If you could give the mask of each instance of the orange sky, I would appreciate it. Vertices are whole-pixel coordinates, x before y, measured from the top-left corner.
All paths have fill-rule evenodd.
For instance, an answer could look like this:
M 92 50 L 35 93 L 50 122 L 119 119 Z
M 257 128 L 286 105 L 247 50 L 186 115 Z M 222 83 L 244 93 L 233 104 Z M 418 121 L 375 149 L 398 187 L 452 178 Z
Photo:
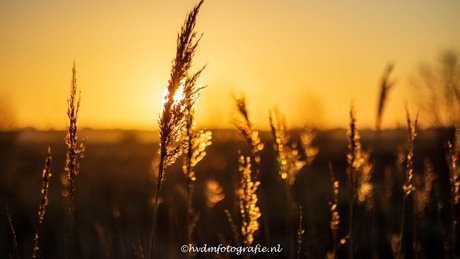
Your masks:
M 460 49 L 460 1 L 378 1 L 366 2 L 353 0 L 340 2 L 301 0 L 276 1 L 272 0 L 231 1 L 206 0 L 198 17 L 197 31 L 205 33 L 197 50 L 194 70 L 208 64 L 198 82 L 207 86 L 198 102 L 197 113 L 198 127 L 230 127 L 234 106 L 231 96 L 244 93 L 257 126 L 268 128 L 268 110 L 275 107 L 286 114 L 288 127 L 300 126 L 306 123 L 325 128 L 347 126 L 350 101 L 355 103 L 359 127 L 370 127 L 374 125 L 378 83 L 388 62 L 395 62 L 394 78 L 399 82 L 391 93 L 383 125 L 391 128 L 405 122 L 404 103 L 411 103 L 407 88 L 408 77 L 420 61 L 433 59 L 440 50 L 447 48 Z M 156 129 L 163 91 L 167 82 L 174 52 L 177 33 L 185 18 L 185 14 L 197 2 L 188 0 L 158 1 L 137 0 L 133 1 L 95 1 L 19 0 L 15 1 L 0 1 L 0 102 L 6 103 L 12 112 L 17 127 L 33 126 L 44 129 L 50 128 L 63 129 L 66 125 L 66 101 L 69 91 L 72 64 L 75 59 L 77 70 L 77 83 L 83 93 L 79 121 L 80 127 L 140 129 Z

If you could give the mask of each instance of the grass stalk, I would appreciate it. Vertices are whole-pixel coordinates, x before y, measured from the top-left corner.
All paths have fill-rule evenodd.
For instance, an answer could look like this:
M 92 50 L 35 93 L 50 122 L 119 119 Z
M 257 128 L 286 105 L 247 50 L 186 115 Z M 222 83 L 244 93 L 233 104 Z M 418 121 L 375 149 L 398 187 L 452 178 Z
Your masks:
M 279 175 L 280 173 L 281 178 L 287 182 L 289 186 L 293 186 L 297 175 L 303 167 L 311 164 L 317 154 L 318 150 L 312 146 L 312 142 L 314 135 L 311 130 L 308 129 L 301 133 L 300 139 L 301 147 L 298 147 L 297 143 L 291 140 L 286 124 L 285 117 L 276 110 L 273 112 L 275 113 L 269 112 L 269 120 L 273 141 L 273 147 L 277 156 Z
M 384 109 L 387 101 L 389 92 L 393 86 L 394 86 L 395 82 L 390 80 L 389 78 L 394 67 L 394 64 L 388 64 L 385 71 L 381 81 L 379 97 L 377 110 L 376 129 L 377 134 L 380 132 Z
M 415 189 L 413 169 L 413 161 L 415 145 L 414 144 L 417 133 L 417 125 L 418 115 L 413 124 L 407 111 L 408 138 L 408 148 L 407 153 L 405 157 L 405 182 L 403 185 L 404 196 L 403 197 L 402 214 L 400 232 L 399 255 L 400 259 L 405 257 L 404 245 L 405 245 L 405 224 L 407 220 L 407 205 L 410 195 L 412 198 L 412 205 L 414 208 L 415 204 L 414 193 Z M 417 253 L 415 250 L 416 242 L 416 218 L 413 214 L 413 242 L 414 256 L 417 257 Z M 415 210 L 411 211 L 414 215 Z
M 449 168 L 449 173 L 450 193 L 449 197 L 450 213 L 450 236 L 449 238 L 452 258 L 455 258 L 456 254 L 456 245 L 457 237 L 456 233 L 458 220 L 457 219 L 457 212 L 456 214 L 457 207 L 460 202 L 460 169 L 458 163 L 459 150 L 458 146 L 460 142 L 457 138 L 460 136 L 459 129 L 455 129 L 454 139 L 453 142 L 448 141 L 447 145 L 448 147 L 448 151 L 447 160 Z
M 299 206 L 299 225 L 297 231 L 297 259 L 300 259 L 302 255 L 303 236 L 303 235 L 305 232 L 305 231 L 302 227 L 303 222 L 302 224 L 303 219 L 302 214 L 302 206 Z
M 195 171 L 192 165 L 193 154 L 194 152 L 193 148 L 194 148 L 193 142 L 194 134 L 193 126 L 194 120 L 194 114 L 192 110 L 187 118 L 186 129 L 186 148 L 184 152 L 184 156 L 183 169 L 186 179 L 187 195 L 186 199 L 187 207 L 187 214 L 186 218 L 187 232 L 186 244 L 192 244 L 192 235 L 193 231 L 192 227 L 192 222 L 194 217 L 193 200 L 193 196 L 194 184 L 196 180 Z
M 75 179 L 80 170 L 80 164 L 79 160 L 84 157 L 85 145 L 85 141 L 78 143 L 77 126 L 78 113 L 80 105 L 81 93 L 77 95 L 76 70 L 75 61 L 72 68 L 72 76 L 70 90 L 70 96 L 67 101 L 68 105 L 67 113 L 69 120 L 68 131 L 65 140 L 67 147 L 66 159 L 64 168 L 68 175 L 68 183 L 69 181 L 68 189 L 69 221 L 69 258 L 72 258 L 72 252 L 74 216 L 74 203 L 75 183 Z
M 160 159 L 154 208 L 150 241 L 149 258 L 153 258 L 156 234 L 159 200 L 162 184 L 166 175 L 165 169 L 169 166 L 173 164 L 182 153 L 186 144 L 183 140 L 183 133 L 186 127 L 187 122 L 186 117 L 194 103 L 201 88 L 195 88 L 195 83 L 200 74 L 203 69 L 190 76 L 188 72 L 192 65 L 192 60 L 200 39 L 195 40 L 197 35 L 194 31 L 197 15 L 204 0 L 201 0 L 188 14 L 179 34 L 178 34 L 176 54 L 174 59 L 167 88 L 164 95 L 163 105 L 163 109 L 158 122 L 160 133 Z
M 19 250 L 17 241 L 17 237 L 13 222 L 11 214 L 8 205 L 6 208 L 6 214 L 8 221 L 9 226 L 12 236 L 13 246 L 13 250 L 12 255 L 9 257 L 13 259 L 18 259 L 20 258 L 19 254 Z
M 371 181 L 373 166 L 369 161 L 370 156 L 370 152 L 366 151 L 363 151 L 361 144 L 359 132 L 356 125 L 356 117 L 354 107 L 352 105 L 350 111 L 350 121 L 349 128 L 347 132 L 348 143 L 347 164 L 347 180 L 350 194 L 349 201 L 348 236 L 348 248 L 349 246 L 348 254 L 349 258 L 354 258 L 354 242 L 356 238 L 353 235 L 355 206 L 357 202 L 362 205 L 368 210 L 372 209 L 374 205 L 373 191 L 374 187 Z
M 356 122 L 355 113 L 353 105 L 350 110 L 350 121 L 349 128 L 347 133 L 348 141 L 347 166 L 347 181 L 349 186 L 350 198 L 349 196 L 348 223 L 348 258 L 353 259 L 354 255 L 353 228 L 353 220 L 354 204 L 356 197 L 356 191 L 358 168 L 358 155 L 360 147 L 359 140 L 359 136 L 357 132 L 356 126 Z
M 298 147 L 298 143 L 293 141 L 292 140 L 287 129 L 285 117 L 275 109 L 274 112 L 269 111 L 269 120 L 273 142 L 273 148 L 276 154 L 278 171 L 281 178 L 285 183 L 286 187 L 286 204 L 295 204 L 299 202 L 294 200 L 293 188 L 297 175 L 304 166 L 311 164 L 317 154 L 318 150 L 312 146 L 312 142 L 314 135 L 311 130 L 307 130 L 301 133 L 300 140 L 300 147 Z M 297 205 L 289 206 L 289 209 L 285 215 L 286 240 L 290 240 L 289 235 L 293 231 L 295 231 L 295 226 L 291 224 L 291 220 L 294 216 L 293 210 Z M 290 257 L 294 257 L 295 250 L 294 246 L 294 242 L 289 242 L 288 250 L 290 253 Z
M 253 181 L 258 181 L 260 178 L 261 155 L 264 145 L 260 137 L 259 131 L 256 129 L 255 124 L 251 119 L 249 109 L 244 95 L 243 95 L 235 99 L 237 111 L 239 116 L 234 119 L 233 124 L 237 129 L 239 134 L 248 147 L 251 161 L 251 173 Z M 271 244 L 271 239 L 270 228 L 266 211 L 267 206 L 265 198 L 259 200 L 260 207 L 263 213 L 261 213 L 261 222 L 266 244 Z M 257 190 L 261 197 L 265 197 L 263 187 L 261 186 Z
M 257 205 L 258 198 L 256 192 L 260 182 L 252 180 L 251 171 L 251 158 L 240 155 L 239 160 L 239 169 L 240 187 L 238 191 L 238 195 L 241 215 L 242 219 L 242 225 L 241 229 L 243 238 L 243 243 L 247 246 L 251 246 L 254 240 L 254 236 L 255 232 L 259 230 L 259 224 L 258 219 L 261 215 L 259 207 Z
M 34 238 L 34 246 L 33 251 L 32 258 L 37 258 L 40 250 L 40 246 L 39 245 L 42 228 L 43 223 L 46 211 L 49 201 L 48 197 L 49 189 L 50 177 L 52 176 L 51 169 L 51 159 L 52 161 L 51 153 L 51 149 L 52 148 L 48 147 L 47 156 L 45 160 L 45 166 L 42 173 L 42 187 L 41 192 L 42 196 L 38 211 L 38 223 L 36 231 Z
M 237 224 L 235 223 L 229 210 L 225 208 L 224 212 L 226 216 L 228 222 L 231 228 L 232 234 L 232 236 L 237 246 L 241 246 L 240 234 L 239 233 Z
M 250 153 L 252 168 L 253 166 L 253 178 L 258 181 L 259 177 L 261 158 L 261 153 L 264 147 L 264 146 L 259 135 L 259 131 L 255 129 L 255 125 L 250 118 L 249 110 L 247 106 L 246 99 L 243 95 L 239 98 L 235 98 L 236 103 L 238 112 L 240 116 L 240 119 L 235 119 L 233 123 L 237 129 L 239 133 L 242 138 L 247 144 Z
M 254 237 L 255 233 L 259 230 L 259 222 L 258 220 L 261 216 L 260 208 L 257 205 L 258 201 L 257 190 L 260 184 L 260 182 L 253 179 L 251 167 L 251 156 L 246 156 L 240 155 L 238 162 L 239 167 L 238 169 L 240 182 L 240 186 L 237 192 L 239 203 L 239 209 L 242 221 L 241 228 L 241 232 L 243 240 L 243 244 L 246 246 L 251 246 L 254 241 Z M 250 258 L 249 253 L 244 253 L 242 258 Z
M 190 111 L 186 118 L 185 140 L 186 144 L 184 150 L 183 172 L 184 172 L 186 178 L 187 192 L 187 240 L 187 244 L 192 244 L 192 235 L 196 224 L 192 224 L 196 221 L 197 217 L 193 208 L 193 196 L 194 184 L 196 180 L 195 167 L 204 157 L 206 154 L 206 148 L 211 144 L 212 132 L 203 130 L 196 132 L 195 133 L 194 104 L 190 101 L 188 106 Z
M 339 235 L 340 215 L 338 209 L 338 205 L 339 185 L 340 185 L 339 181 L 335 178 L 333 170 L 332 165 L 333 164 L 329 163 L 330 177 L 332 185 L 332 199 L 329 203 L 331 216 L 330 225 L 331 233 L 332 231 L 333 243 L 332 250 L 330 258 L 337 258 L 337 251 L 339 247 Z
M 159 197 L 160 190 L 161 186 L 161 183 L 157 183 L 157 187 L 155 197 L 154 209 L 152 222 L 151 237 L 150 242 L 149 257 L 150 259 L 153 258 L 153 252 L 156 235 L 156 227 L 158 215 Z M 161 170 L 162 170 L 161 166 L 160 169 Z

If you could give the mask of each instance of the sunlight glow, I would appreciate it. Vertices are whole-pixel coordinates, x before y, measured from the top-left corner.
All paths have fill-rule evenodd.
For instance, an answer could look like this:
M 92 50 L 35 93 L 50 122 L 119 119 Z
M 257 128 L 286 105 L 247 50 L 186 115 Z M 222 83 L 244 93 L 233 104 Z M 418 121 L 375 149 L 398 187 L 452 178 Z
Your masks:
M 183 78 L 185 79 L 182 79 L 180 85 L 174 94 L 173 98 L 174 102 L 173 106 L 174 105 L 178 105 L 185 97 L 184 92 L 184 88 L 187 78 Z
M 308 124 L 313 127 L 327 128 L 346 127 L 348 107 L 351 99 L 355 100 L 362 127 L 374 127 L 376 99 L 380 76 L 388 62 L 395 63 L 394 78 L 398 84 L 389 96 L 386 114 L 383 119 L 382 128 L 405 125 L 403 102 L 407 102 L 410 107 L 415 97 L 408 94 L 407 78 L 421 59 L 430 61 L 444 48 L 460 49 L 460 30 L 456 30 L 460 21 L 460 2 L 453 0 L 440 4 L 425 0 L 415 9 L 411 3 L 403 2 L 364 3 L 357 1 L 330 4 L 319 1 L 295 1 L 291 2 L 254 0 L 249 5 L 244 1 L 219 1 L 205 4 L 198 20 L 196 31 L 205 35 L 198 46 L 194 62 L 199 65 L 209 64 L 200 79 L 207 88 L 199 98 L 195 121 L 199 127 L 232 129 L 233 94 L 245 93 L 253 118 L 259 130 L 270 130 L 266 112 L 276 105 L 289 114 L 287 123 L 294 128 Z M 38 6 L 32 1 L 0 1 L 0 28 L 5 36 L 0 43 L 0 114 L 4 114 L 1 128 L 20 128 L 65 129 L 65 109 L 70 66 L 74 60 L 77 65 L 77 81 L 82 90 L 82 103 L 79 118 L 82 127 L 97 128 L 152 129 L 157 114 L 161 112 L 166 100 L 176 103 L 184 96 L 180 88 L 172 97 L 165 91 L 176 46 L 177 32 L 186 12 L 192 4 L 187 1 L 164 2 L 156 1 L 84 1 L 68 3 L 52 0 Z
M 174 94 L 173 99 L 173 106 L 175 106 L 179 104 L 185 97 L 184 92 L 184 87 L 186 80 L 186 78 L 185 78 L 181 80 L 180 86 L 179 86 Z M 169 96 L 169 90 L 170 89 L 166 88 L 163 93 L 162 103 L 162 107 L 164 107 L 168 100 Z

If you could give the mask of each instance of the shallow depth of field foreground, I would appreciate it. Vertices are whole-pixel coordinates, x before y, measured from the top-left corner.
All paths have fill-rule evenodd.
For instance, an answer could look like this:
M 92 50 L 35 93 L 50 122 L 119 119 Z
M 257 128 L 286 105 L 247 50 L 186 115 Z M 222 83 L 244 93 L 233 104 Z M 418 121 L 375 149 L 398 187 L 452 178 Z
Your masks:
M 201 0 L 191 5 L 177 34 L 168 69 L 158 68 L 153 74 L 164 73 L 162 91 L 147 89 L 141 95 L 149 96 L 148 103 L 157 103 L 158 113 L 149 110 L 136 93 L 136 83 L 121 87 L 116 70 L 107 73 L 114 83 L 102 80 L 112 88 L 94 88 L 94 84 L 101 84 L 100 72 L 117 66 L 94 66 L 85 58 L 69 61 L 65 88 L 29 88 L 14 92 L 11 74 L 2 63 L 0 81 L 10 95 L 0 95 L 0 258 L 293 258 L 460 258 L 460 53 L 453 47 L 440 50 L 434 60 L 422 62 L 408 77 L 403 81 L 396 62 L 381 63 L 382 71 L 375 79 L 374 92 L 360 86 L 346 87 L 351 81 L 359 82 L 360 78 L 344 80 L 342 88 L 321 88 L 321 96 L 327 100 L 327 109 L 322 104 L 324 100 L 306 90 L 320 73 L 309 72 L 307 62 L 301 73 L 297 73 L 298 65 L 280 63 L 274 71 L 257 65 L 237 73 L 230 61 L 228 68 L 236 85 L 240 74 L 255 87 L 242 83 L 242 91 L 226 91 L 213 81 L 206 82 L 208 72 L 218 78 L 213 66 L 219 67 L 219 62 L 202 63 L 202 59 L 223 45 L 210 46 L 199 28 L 202 14 L 209 25 L 210 12 L 205 9 L 217 10 L 215 3 Z M 261 59 L 248 57 L 261 49 L 265 57 L 276 56 L 284 51 L 264 51 L 265 44 L 242 56 L 240 62 L 246 65 Z M 348 63 L 344 72 L 328 71 L 326 78 L 338 78 L 355 65 Z M 330 68 L 340 58 L 325 55 L 319 64 L 330 58 Z M 139 125 L 152 125 L 141 121 L 147 117 L 156 125 L 148 130 Z M 28 69 L 16 84 L 26 84 Z M 299 50 L 295 57 L 302 61 L 307 55 Z M 31 108 L 30 95 L 41 104 Z M 136 51 L 131 49 L 124 54 L 135 56 Z M 232 53 L 230 49 L 220 49 L 218 53 Z M 363 80 L 369 76 L 368 71 L 362 71 Z M 21 39 L 19 34 L 11 35 L 11 39 Z M 2 4 L 12 10 L 18 6 Z M 283 43 L 272 39 L 267 44 Z M 315 48 L 307 43 L 302 49 Z M 140 70 L 131 76 L 142 76 Z M 259 80 L 262 71 L 265 83 Z M 370 101 L 369 92 L 376 93 Z M 280 85 L 278 76 L 285 77 Z M 241 37 L 241 42 L 252 44 Z
M 74 230 L 74 258 L 143 258 L 137 253 L 147 253 L 154 193 L 154 160 L 157 143 L 149 140 L 152 132 L 82 130 L 80 134 L 88 137 L 86 152 L 76 183 Z M 260 184 L 257 194 L 261 214 L 259 231 L 255 232 L 253 244 L 270 245 L 280 244 L 284 249 L 281 254 L 261 255 L 249 255 L 253 258 L 284 258 L 297 256 L 297 231 L 299 224 L 299 205 L 302 205 L 302 227 L 305 231 L 302 236 L 301 258 L 323 258 L 334 249 L 334 234 L 331 228 L 331 207 L 329 203 L 334 201 L 329 165 L 332 165 L 335 179 L 339 181 L 337 211 L 340 216 L 337 235 L 344 240 L 348 234 L 350 192 L 347 183 L 347 137 L 344 129 L 317 132 L 313 144 L 319 150 L 313 162 L 299 172 L 293 185 L 289 187 L 291 194 L 287 203 L 287 186 L 278 173 L 276 155 L 272 148 L 271 134 L 267 132 L 260 133 L 265 146 L 261 153 Z M 9 208 L 21 258 L 27 258 L 31 256 L 37 219 L 37 209 L 40 202 L 41 177 L 47 145 L 52 146 L 53 158 L 51 168 L 49 203 L 42 229 L 41 248 L 44 258 L 66 258 L 67 252 L 65 193 L 66 174 L 63 169 L 65 157 L 64 132 L 45 132 L 26 130 L 2 135 L 1 182 L 2 206 Z M 371 204 L 355 200 L 353 233 L 356 258 L 371 257 L 387 258 L 393 256 L 399 245 L 404 193 L 402 187 L 405 181 L 404 166 L 401 162 L 401 149 L 407 139 L 407 129 L 382 131 L 378 141 L 373 131 L 360 131 L 363 148 L 372 150 L 370 161 L 373 165 Z M 446 161 L 446 140 L 452 138 L 453 130 L 426 129 L 420 131 L 415 142 L 414 162 L 415 206 L 406 208 L 407 243 L 403 249 L 412 254 L 414 226 L 417 230 L 417 252 L 424 258 L 444 257 L 449 251 L 448 244 L 451 232 L 449 167 Z M 241 220 L 236 192 L 239 187 L 238 170 L 238 151 L 247 152 L 247 148 L 235 131 L 213 131 L 213 144 L 208 147 L 206 157 L 196 166 L 196 179 L 193 198 L 193 207 L 197 217 L 192 237 L 192 244 L 201 245 L 238 244 L 224 210 L 229 210 L 240 236 Z M 186 243 L 187 216 L 186 183 L 180 162 L 170 168 L 160 198 L 157 235 L 157 251 L 160 258 L 184 258 L 179 248 Z M 0 255 L 6 258 L 14 253 L 13 238 L 4 209 L 0 229 L 2 243 Z M 336 249 L 338 258 L 348 258 L 348 240 Z M 196 258 L 224 258 L 237 256 L 226 254 L 217 255 L 209 253 L 196 255 Z M 297 139 L 297 132 L 292 132 L 292 138 Z

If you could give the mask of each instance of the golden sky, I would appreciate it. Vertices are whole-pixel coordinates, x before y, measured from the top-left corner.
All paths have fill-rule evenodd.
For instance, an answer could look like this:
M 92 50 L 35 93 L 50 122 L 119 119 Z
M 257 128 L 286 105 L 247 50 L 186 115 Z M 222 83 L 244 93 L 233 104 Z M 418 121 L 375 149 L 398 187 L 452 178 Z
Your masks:
M 268 110 L 276 107 L 286 115 L 289 128 L 309 123 L 324 128 L 347 126 L 350 101 L 355 104 L 359 127 L 372 127 L 374 123 L 379 81 L 387 64 L 394 61 L 397 84 L 391 93 L 383 123 L 384 127 L 394 127 L 405 122 L 404 103 L 411 103 L 406 80 L 420 61 L 433 59 L 444 48 L 460 49 L 460 1 L 454 0 L 387 1 L 251 0 L 207 0 L 202 7 L 197 22 L 197 31 L 204 34 L 198 48 L 192 71 L 208 65 L 198 82 L 207 86 L 197 104 L 197 127 L 221 128 L 232 127 L 231 120 L 235 112 L 232 96 L 244 93 L 256 125 L 266 129 L 268 125 Z M 139 129 L 156 129 L 162 97 L 175 51 L 177 34 L 186 14 L 197 2 L 190 0 L 154 1 L 140 0 L 129 1 L 105 0 L 59 1 L 55 0 L 33 1 L 0 1 L 0 101 L 8 105 L 17 127 L 31 126 L 44 129 L 62 129 L 66 127 L 66 101 L 69 91 L 72 63 L 76 61 L 77 83 L 82 92 L 79 120 L 80 127 Z

